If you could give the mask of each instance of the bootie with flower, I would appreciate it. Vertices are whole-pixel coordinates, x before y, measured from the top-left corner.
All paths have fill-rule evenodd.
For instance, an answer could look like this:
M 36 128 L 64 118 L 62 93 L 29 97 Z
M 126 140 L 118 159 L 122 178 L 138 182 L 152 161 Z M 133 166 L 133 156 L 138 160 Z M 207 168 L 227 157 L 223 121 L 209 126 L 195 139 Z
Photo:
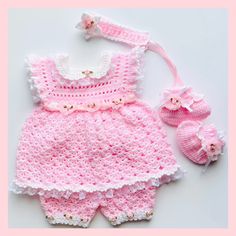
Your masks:
M 177 141 L 179 147 L 183 154 L 193 162 L 201 165 L 205 165 L 204 172 L 211 162 L 217 161 L 219 157 L 223 152 L 223 148 L 225 144 L 223 137 L 217 130 L 213 124 L 208 125 L 201 122 L 211 114 L 211 110 L 208 104 L 204 99 L 203 95 L 195 93 L 191 87 L 184 86 L 181 84 L 172 88 L 166 89 L 163 94 L 159 111 L 160 116 L 165 123 L 172 126 L 177 127 L 176 133 Z
M 206 168 L 204 170 L 206 169 L 211 162 L 217 161 L 220 156 L 223 152 L 223 148 L 225 144 L 223 137 L 217 130 L 213 124 L 207 125 L 201 122 L 197 121 L 192 121 L 188 120 L 182 122 L 178 127 L 176 133 L 178 146 L 185 156 L 189 158 L 192 161 L 198 164 L 204 164 Z

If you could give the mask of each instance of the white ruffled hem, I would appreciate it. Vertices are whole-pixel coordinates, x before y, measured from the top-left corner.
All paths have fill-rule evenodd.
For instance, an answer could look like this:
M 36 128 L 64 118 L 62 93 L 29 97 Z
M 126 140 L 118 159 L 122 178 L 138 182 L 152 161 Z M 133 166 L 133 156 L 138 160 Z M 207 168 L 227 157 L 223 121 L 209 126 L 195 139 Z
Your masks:
M 41 101 L 42 99 L 41 95 L 39 94 L 39 90 L 40 88 L 36 84 L 35 80 L 37 80 L 41 78 L 37 76 L 34 76 L 34 73 L 39 69 L 35 69 L 33 65 L 38 63 L 40 58 L 34 55 L 29 55 L 25 60 L 27 72 L 28 74 L 27 78 L 31 92 L 33 99 L 34 102 L 37 103 Z
M 133 57 L 136 69 L 136 75 L 133 80 L 130 80 L 131 85 L 132 84 L 134 83 L 133 91 L 136 95 L 137 97 L 141 97 L 143 93 L 143 89 L 140 85 L 140 84 L 143 80 L 145 71 L 144 55 L 146 48 L 144 47 L 136 47 L 132 49 L 131 56 Z
M 113 198 L 113 191 L 125 187 L 129 187 L 130 191 L 135 192 L 143 189 L 148 186 L 154 186 L 158 187 L 166 183 L 180 179 L 184 175 L 184 171 L 181 170 L 179 166 L 175 166 L 171 171 L 167 171 L 160 173 L 155 176 L 151 175 L 144 178 L 134 178 L 132 181 L 120 183 L 115 185 L 112 184 L 99 187 L 73 186 L 60 187 L 55 185 L 50 186 L 37 183 L 22 183 L 16 180 L 12 184 L 10 191 L 11 191 L 17 194 L 39 195 L 40 196 L 58 198 L 58 199 L 62 197 L 68 199 L 69 197 L 78 198 L 82 200 L 86 197 L 86 193 L 92 193 L 96 192 L 100 197 L 104 196 L 107 198 Z

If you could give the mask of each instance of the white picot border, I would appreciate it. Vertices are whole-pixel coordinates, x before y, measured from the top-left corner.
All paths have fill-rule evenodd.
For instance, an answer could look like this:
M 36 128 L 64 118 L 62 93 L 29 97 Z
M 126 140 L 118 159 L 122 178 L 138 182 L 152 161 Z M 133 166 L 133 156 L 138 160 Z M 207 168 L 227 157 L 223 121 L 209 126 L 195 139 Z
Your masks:
M 75 216 L 71 217 L 73 216 L 67 217 L 69 216 L 64 216 L 63 214 L 59 214 L 54 216 L 50 215 L 46 215 L 46 220 L 47 218 L 48 223 L 53 224 L 63 224 L 73 226 L 77 226 L 85 228 L 87 228 L 91 220 L 92 219 L 82 219 L 81 217 Z
M 134 221 L 149 220 L 152 218 L 153 214 L 153 210 L 152 209 L 142 210 L 144 209 L 133 212 L 135 213 L 127 214 L 124 212 L 113 218 L 109 219 L 109 222 L 114 226 L 119 225 L 126 222 L 130 221 Z
M 91 76 L 87 77 L 88 78 L 96 79 L 100 79 L 106 75 L 111 68 L 112 55 L 111 52 L 107 51 L 101 55 L 101 59 L 98 66 L 96 67 L 89 67 L 85 69 L 83 69 L 76 67 L 70 67 L 69 62 L 69 55 L 65 53 L 56 55 L 54 60 L 56 67 L 59 72 L 59 74 L 63 76 L 64 79 L 71 81 L 77 81 L 81 79 L 85 79 L 86 77 L 86 76 L 83 72 L 87 71 L 85 70 L 91 71 Z
M 38 68 L 37 64 L 39 63 L 42 58 L 41 58 L 38 56 L 31 54 L 32 55 L 28 55 L 25 59 L 26 68 L 27 74 L 27 78 L 31 92 L 33 99 L 34 102 L 37 103 L 41 101 L 43 99 L 42 94 L 39 93 L 40 88 L 39 84 L 35 84 L 38 82 L 35 80 L 39 80 L 41 79 L 40 76 L 35 76 L 35 73 L 41 74 L 41 72 L 40 68 Z
M 10 187 L 10 191 L 11 191 L 17 194 L 37 195 L 46 197 L 47 198 L 51 197 L 59 199 L 63 197 L 67 199 L 72 196 L 81 200 L 85 198 L 87 193 L 97 193 L 98 197 L 113 198 L 113 190 L 120 189 L 124 187 L 128 187 L 132 193 L 143 189 L 149 186 L 154 186 L 158 187 L 162 185 L 179 179 L 183 176 L 185 172 L 180 169 L 179 165 L 177 165 L 171 170 L 167 171 L 163 171 L 156 175 L 148 175 L 143 178 L 134 178 L 128 182 L 121 182 L 115 185 L 113 184 L 107 184 L 103 186 L 98 187 L 86 186 L 70 186 L 60 187 L 56 185 L 45 185 L 41 183 L 22 183 L 16 180 L 13 181 Z

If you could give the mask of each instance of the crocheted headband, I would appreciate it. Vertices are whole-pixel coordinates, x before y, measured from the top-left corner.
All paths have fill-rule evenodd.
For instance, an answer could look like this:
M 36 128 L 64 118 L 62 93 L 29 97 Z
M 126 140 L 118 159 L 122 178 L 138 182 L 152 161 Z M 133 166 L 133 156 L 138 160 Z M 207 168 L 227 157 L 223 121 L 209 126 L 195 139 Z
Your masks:
M 86 14 L 83 14 L 81 18 L 81 23 L 77 24 L 76 28 L 82 29 L 84 33 L 86 39 L 97 37 L 101 37 L 120 42 L 127 44 L 133 47 L 143 47 L 147 50 L 150 50 L 160 55 L 164 59 L 168 66 L 174 78 L 174 82 L 173 87 L 169 88 L 164 91 L 160 106 L 159 112 L 161 117 L 163 121 L 170 125 L 174 126 L 178 126 L 182 121 L 187 120 L 202 120 L 209 116 L 211 112 L 209 105 L 203 100 L 203 96 L 198 94 L 194 93 L 191 87 L 185 86 L 183 82 L 178 74 L 176 67 L 167 54 L 163 48 L 156 42 L 150 40 L 150 34 L 147 32 L 143 32 L 131 29 L 114 23 L 105 17 Z

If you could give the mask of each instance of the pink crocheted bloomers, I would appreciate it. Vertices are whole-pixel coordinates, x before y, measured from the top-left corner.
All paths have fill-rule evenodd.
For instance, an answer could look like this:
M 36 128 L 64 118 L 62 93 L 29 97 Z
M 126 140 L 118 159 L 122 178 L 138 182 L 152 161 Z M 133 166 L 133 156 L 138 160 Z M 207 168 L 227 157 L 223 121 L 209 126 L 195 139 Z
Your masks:
M 153 213 L 156 191 L 159 186 L 181 177 L 181 172 L 168 142 L 163 125 L 159 117 L 159 112 L 141 101 L 137 92 L 137 82 L 142 75 L 143 57 L 146 50 L 151 48 L 148 34 L 135 31 L 115 25 L 103 18 L 83 15 L 81 26 L 86 32 L 86 36 L 101 36 L 123 42 L 133 46 L 129 52 L 109 53 L 103 55 L 100 65 L 96 68 L 82 70 L 70 67 L 68 56 L 60 54 L 53 57 L 29 57 L 28 62 L 31 87 L 39 105 L 25 122 L 17 151 L 17 158 L 16 177 L 14 181 L 15 192 L 32 195 L 39 195 L 40 200 L 48 221 L 53 224 L 60 223 L 86 227 L 92 219 L 97 209 L 114 225 L 127 221 L 150 219 Z

